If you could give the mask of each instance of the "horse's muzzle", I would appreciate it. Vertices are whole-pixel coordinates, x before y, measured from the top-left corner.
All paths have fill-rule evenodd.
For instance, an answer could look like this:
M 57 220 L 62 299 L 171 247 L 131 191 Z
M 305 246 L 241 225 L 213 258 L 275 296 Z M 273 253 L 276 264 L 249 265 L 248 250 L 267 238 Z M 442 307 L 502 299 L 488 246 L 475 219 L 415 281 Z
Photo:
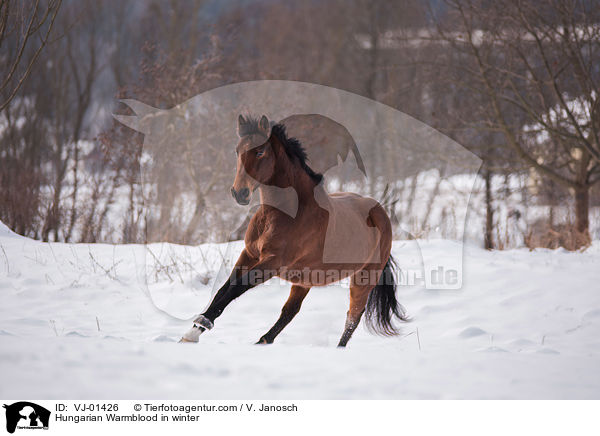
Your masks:
M 232 186 L 231 191 L 232 195 L 238 204 L 243 205 L 248 205 L 250 201 L 250 190 L 247 188 L 243 188 L 237 192 Z

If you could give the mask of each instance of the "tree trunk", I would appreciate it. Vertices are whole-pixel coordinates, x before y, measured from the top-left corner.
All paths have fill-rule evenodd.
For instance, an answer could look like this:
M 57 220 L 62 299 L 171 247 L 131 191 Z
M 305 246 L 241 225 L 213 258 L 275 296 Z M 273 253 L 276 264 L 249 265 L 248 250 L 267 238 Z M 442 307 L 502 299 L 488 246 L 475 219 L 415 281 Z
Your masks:
M 589 236 L 589 185 L 580 185 L 575 192 L 575 207 L 576 227 L 577 231 L 585 236 Z
M 485 193 L 486 215 L 486 220 L 484 240 L 484 248 L 490 250 L 494 249 L 493 234 L 493 208 L 492 204 L 493 200 L 492 196 L 491 177 L 491 172 L 488 170 L 486 170 L 484 175 L 485 183 Z

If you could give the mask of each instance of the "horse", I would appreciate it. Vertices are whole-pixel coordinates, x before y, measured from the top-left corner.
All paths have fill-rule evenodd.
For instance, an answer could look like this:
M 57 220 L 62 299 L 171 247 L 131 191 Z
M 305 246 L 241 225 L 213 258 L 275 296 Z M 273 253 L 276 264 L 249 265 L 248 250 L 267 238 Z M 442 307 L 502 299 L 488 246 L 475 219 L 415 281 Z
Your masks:
M 238 119 L 238 133 L 240 140 L 236 147 L 236 173 L 231 193 L 238 204 L 248 205 L 254 192 L 259 191 L 261 205 L 251 219 L 244 238 L 245 245 L 228 279 L 216 293 L 207 309 L 194 320 L 192 328 L 183 335 L 180 342 L 198 342 L 201 334 L 213 328 L 215 321 L 230 303 L 250 289 L 276 276 L 292 283 L 289 296 L 272 328 L 259 339 L 257 344 L 271 344 L 300 310 L 302 302 L 312 287 L 329 285 L 349 277 L 350 283 L 350 301 L 343 332 L 337 347 L 346 347 L 364 312 L 367 326 L 372 332 L 387 336 L 399 334 L 393 320 L 408 321 L 405 311 L 396 298 L 395 262 L 391 255 L 392 231 L 390 219 L 382 206 L 376 200 L 347 192 L 329 194 L 325 189 L 322 175 L 313 171 L 308 164 L 306 154 L 300 142 L 287 134 L 284 124 L 271 125 L 264 114 L 260 119 L 240 115 Z

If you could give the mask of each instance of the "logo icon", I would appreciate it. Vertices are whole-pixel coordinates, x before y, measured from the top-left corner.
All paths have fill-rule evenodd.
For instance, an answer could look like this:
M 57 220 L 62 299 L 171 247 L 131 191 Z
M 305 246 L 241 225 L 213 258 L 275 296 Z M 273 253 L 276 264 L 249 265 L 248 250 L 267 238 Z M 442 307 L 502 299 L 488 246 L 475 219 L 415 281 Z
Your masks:
M 51 412 L 43 407 L 31 402 L 22 401 L 7 405 L 2 405 L 6 410 L 6 428 L 9 433 L 14 433 L 16 429 L 48 429 L 50 416 Z

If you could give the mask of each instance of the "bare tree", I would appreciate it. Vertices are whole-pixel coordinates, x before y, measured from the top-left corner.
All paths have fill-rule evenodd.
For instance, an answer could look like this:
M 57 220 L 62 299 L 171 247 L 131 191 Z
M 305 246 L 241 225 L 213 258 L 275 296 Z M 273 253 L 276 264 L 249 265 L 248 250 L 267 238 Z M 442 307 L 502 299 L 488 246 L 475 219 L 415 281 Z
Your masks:
M 49 66 L 38 72 L 39 78 L 44 77 L 47 84 L 44 98 L 46 115 L 52 120 L 49 142 L 51 153 L 51 162 L 54 167 L 51 184 L 52 196 L 48 203 L 46 217 L 42 231 L 42 240 L 48 240 L 51 233 L 58 241 L 60 228 L 64 231 L 64 240 L 70 241 L 77 217 L 79 178 L 78 173 L 81 162 L 79 142 L 86 128 L 86 121 L 92 102 L 93 87 L 102 68 L 98 61 L 98 53 L 101 42 L 97 35 L 97 25 L 93 18 L 101 9 L 92 1 L 83 1 L 69 6 L 61 18 L 61 27 L 73 30 L 65 35 L 49 47 Z M 70 208 L 63 210 L 63 190 L 65 186 L 65 179 L 70 170 L 72 174 L 70 182 Z
M 571 190 L 575 203 L 576 230 L 589 238 L 589 189 L 600 180 L 600 72 L 597 68 L 597 60 L 600 53 L 600 9 L 595 2 L 559 0 L 549 1 L 543 9 L 533 3 L 509 0 L 490 3 L 476 0 L 452 0 L 447 2 L 448 14 L 442 19 L 438 19 L 433 37 L 448 47 L 449 56 L 457 56 L 463 61 L 455 71 L 456 79 L 461 85 L 461 91 L 478 97 L 484 105 L 473 116 L 469 122 L 502 135 L 508 147 L 513 150 L 524 164 L 534 169 L 542 175 Z
M 32 2 L 24 1 L 0 0 L 0 48 L 4 50 L 2 65 L 0 69 L 0 93 L 3 97 L 0 101 L 0 111 L 4 110 L 15 97 L 30 74 L 43 49 L 48 43 L 62 0 L 50 0 L 43 2 L 39 0 Z

